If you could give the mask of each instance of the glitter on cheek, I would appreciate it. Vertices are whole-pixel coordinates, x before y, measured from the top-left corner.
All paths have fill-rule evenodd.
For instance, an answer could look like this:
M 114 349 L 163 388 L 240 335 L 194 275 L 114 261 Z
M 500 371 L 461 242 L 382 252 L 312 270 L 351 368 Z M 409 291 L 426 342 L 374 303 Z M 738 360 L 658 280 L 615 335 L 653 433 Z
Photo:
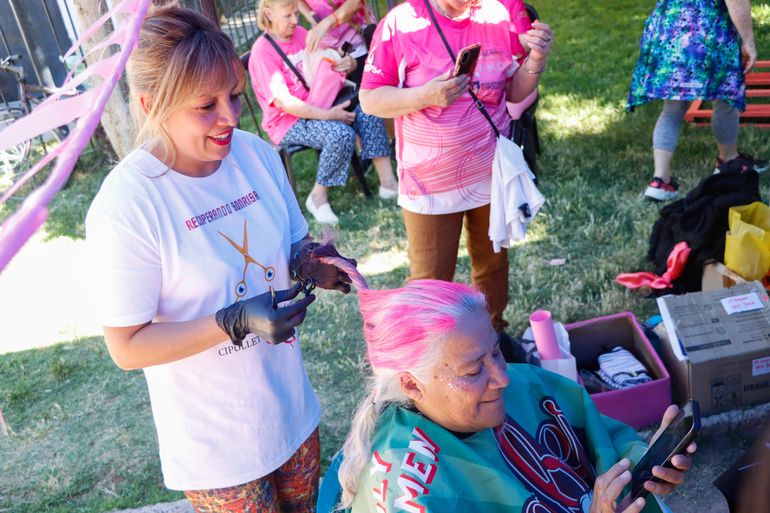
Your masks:
M 447 385 L 450 389 L 454 390 L 467 391 L 472 387 L 472 383 L 470 379 L 461 377 L 454 377 L 454 378 L 447 380 Z

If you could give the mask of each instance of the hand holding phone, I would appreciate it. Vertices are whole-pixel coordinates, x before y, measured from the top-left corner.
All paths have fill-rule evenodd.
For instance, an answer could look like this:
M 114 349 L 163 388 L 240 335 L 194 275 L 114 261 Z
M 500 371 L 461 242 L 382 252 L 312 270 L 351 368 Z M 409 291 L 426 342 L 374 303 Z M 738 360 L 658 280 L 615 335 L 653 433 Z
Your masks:
M 631 491 L 629 495 L 632 502 L 640 497 L 646 497 L 650 492 L 644 488 L 645 481 L 662 482 L 662 480 L 652 474 L 653 467 L 658 466 L 666 468 L 674 468 L 672 458 L 679 454 L 685 454 L 689 445 L 693 442 L 700 428 L 700 416 L 699 403 L 691 399 L 680 409 L 676 416 L 660 434 L 632 470 L 631 481 Z
M 452 77 L 456 77 L 464 74 L 472 78 L 480 55 L 481 47 L 480 43 L 476 43 L 463 48 L 458 54 L 456 59 L 455 66 Z

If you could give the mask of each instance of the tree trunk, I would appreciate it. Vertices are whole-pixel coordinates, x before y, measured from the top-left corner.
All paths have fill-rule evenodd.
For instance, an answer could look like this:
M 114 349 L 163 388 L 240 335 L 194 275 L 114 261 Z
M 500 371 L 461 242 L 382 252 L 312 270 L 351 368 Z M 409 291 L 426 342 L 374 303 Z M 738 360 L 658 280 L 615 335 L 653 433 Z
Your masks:
M 201 9 L 201 13 L 208 18 L 216 23 L 218 27 L 220 26 L 218 13 L 215 0 L 200 0 Z
M 124 94 L 123 79 L 116 86 L 106 106 L 101 119 L 101 123 L 112 147 L 118 157 L 122 158 L 130 152 L 133 148 L 135 132 L 128 104 Z M 103 0 L 70 0 L 70 4 L 73 8 L 72 13 L 80 35 L 98 20 L 102 13 L 99 6 L 103 4 Z M 84 43 L 84 51 L 101 41 L 109 32 L 109 28 L 103 27 Z M 97 52 L 93 55 L 86 58 L 87 64 L 91 64 L 115 52 L 108 47 L 104 52 Z M 110 27 L 109 21 L 105 26 Z

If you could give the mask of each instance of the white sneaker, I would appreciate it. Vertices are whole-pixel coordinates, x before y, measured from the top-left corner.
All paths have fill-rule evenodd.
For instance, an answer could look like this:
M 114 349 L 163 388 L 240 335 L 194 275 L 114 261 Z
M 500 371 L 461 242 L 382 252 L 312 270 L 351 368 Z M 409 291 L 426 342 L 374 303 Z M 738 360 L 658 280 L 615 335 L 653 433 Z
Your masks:
M 307 209 L 320 224 L 339 224 L 339 219 L 332 210 L 328 202 L 318 206 L 315 205 L 310 195 L 308 196 L 305 205 Z
M 394 190 L 381 186 L 380 185 L 378 194 L 381 199 L 386 200 L 390 200 L 394 199 L 398 197 L 398 190 Z

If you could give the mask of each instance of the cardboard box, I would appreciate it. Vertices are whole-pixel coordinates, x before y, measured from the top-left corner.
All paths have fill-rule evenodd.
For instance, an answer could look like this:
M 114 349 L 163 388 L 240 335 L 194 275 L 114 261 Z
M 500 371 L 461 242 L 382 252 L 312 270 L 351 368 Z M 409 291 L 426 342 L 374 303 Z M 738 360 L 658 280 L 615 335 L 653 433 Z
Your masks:
M 730 269 L 720 262 L 711 262 L 704 266 L 702 278 L 702 291 L 713 290 L 731 287 L 741 283 L 746 283 L 745 279 Z
M 748 282 L 728 288 L 657 298 L 666 330 L 662 337 L 662 351 L 665 362 L 671 373 L 676 400 L 681 402 L 689 398 L 698 399 L 703 415 L 739 407 L 770 401 L 770 300 L 760 282 Z
M 653 424 L 659 423 L 665 410 L 671 401 L 670 377 L 668 372 L 631 312 L 625 312 L 578 322 L 566 326 L 570 338 L 571 350 L 577 361 L 578 367 L 593 370 L 598 369 L 597 356 L 619 345 L 632 352 L 645 366 L 652 377 L 652 381 L 624 389 L 593 394 L 591 395 L 600 412 L 624 422 L 637 429 Z

